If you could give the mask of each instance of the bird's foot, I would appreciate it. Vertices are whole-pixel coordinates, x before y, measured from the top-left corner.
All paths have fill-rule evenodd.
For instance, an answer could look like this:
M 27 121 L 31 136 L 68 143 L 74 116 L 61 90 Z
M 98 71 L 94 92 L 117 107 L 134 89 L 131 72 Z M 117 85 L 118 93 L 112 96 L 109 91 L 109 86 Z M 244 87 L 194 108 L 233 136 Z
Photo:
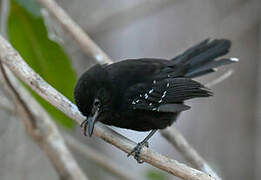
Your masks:
M 141 149 L 142 149 L 145 145 L 148 149 L 149 145 L 147 141 L 144 142 L 142 142 L 138 143 L 136 147 L 134 148 L 133 149 L 130 153 L 128 153 L 127 157 L 128 157 L 134 153 L 135 153 L 134 156 L 134 157 L 137 161 L 137 162 L 141 164 L 142 163 L 145 161 L 141 160 L 139 156 L 140 156 Z
M 87 132 L 88 120 L 87 119 L 83 121 L 80 125 L 81 128 L 83 128 L 83 132 L 84 136 L 87 136 Z

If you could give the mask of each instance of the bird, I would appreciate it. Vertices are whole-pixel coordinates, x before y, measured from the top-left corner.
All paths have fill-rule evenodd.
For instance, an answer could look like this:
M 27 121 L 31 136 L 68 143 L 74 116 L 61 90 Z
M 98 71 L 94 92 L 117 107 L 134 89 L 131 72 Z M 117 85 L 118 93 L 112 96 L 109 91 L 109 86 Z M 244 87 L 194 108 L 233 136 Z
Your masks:
M 181 113 L 192 108 L 184 103 L 189 99 L 209 97 L 213 95 L 210 89 L 194 79 L 195 78 L 215 72 L 217 67 L 237 62 L 238 58 L 233 57 L 229 58 L 220 58 L 229 52 L 231 45 L 231 41 L 227 39 L 205 39 L 182 53 L 171 59 L 150 58 L 128 59 L 110 64 L 98 64 L 93 66 L 81 75 L 74 89 L 74 96 L 75 102 L 79 110 L 86 118 L 81 125 L 84 130 L 84 135 L 92 136 L 94 127 L 96 122 L 100 122 L 106 125 L 138 131 L 150 131 L 149 135 L 134 148 L 128 155 L 133 154 L 138 163 L 144 162 L 140 158 L 140 152 L 143 147 L 148 145 L 148 140 L 154 135 L 157 130 L 163 129 L 173 124 Z

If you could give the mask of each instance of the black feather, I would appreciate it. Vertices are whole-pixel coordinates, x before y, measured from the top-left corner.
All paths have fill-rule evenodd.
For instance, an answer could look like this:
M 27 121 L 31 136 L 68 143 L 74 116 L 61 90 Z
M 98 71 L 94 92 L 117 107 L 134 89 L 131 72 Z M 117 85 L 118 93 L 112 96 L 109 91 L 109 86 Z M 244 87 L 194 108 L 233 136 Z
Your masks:
M 75 88 L 75 101 L 79 109 L 85 116 L 90 117 L 93 115 L 94 101 L 98 99 L 99 105 L 99 111 L 98 121 L 104 122 L 104 124 L 141 131 L 146 131 L 154 129 L 162 129 L 172 124 L 176 119 L 179 113 L 189 109 L 190 107 L 184 104 L 185 101 L 193 98 L 208 97 L 213 94 L 208 89 L 198 82 L 190 78 L 200 76 L 214 72 L 214 68 L 234 62 L 235 59 L 228 59 L 228 58 L 217 60 L 216 58 L 222 56 L 228 52 L 231 45 L 231 41 L 223 39 L 211 41 L 207 39 L 189 49 L 180 55 L 170 60 L 148 58 L 138 59 L 131 59 L 122 61 L 108 65 L 97 65 L 91 68 L 82 75 Z

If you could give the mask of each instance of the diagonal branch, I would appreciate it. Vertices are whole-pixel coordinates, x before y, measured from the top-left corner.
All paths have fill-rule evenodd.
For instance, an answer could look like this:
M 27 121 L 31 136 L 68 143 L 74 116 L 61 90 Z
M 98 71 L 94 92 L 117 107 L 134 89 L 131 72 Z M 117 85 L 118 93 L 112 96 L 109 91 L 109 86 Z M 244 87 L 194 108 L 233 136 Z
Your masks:
M 52 10 L 50 11 L 49 11 L 58 21 L 66 31 L 68 31 L 80 46 L 85 53 L 100 63 L 111 63 L 111 61 L 109 58 L 92 40 L 80 27 L 80 26 L 75 23 L 70 16 L 66 14 L 66 12 L 53 1 L 51 0 L 37 0 L 48 10 Z
M 43 98 L 64 113 L 69 117 L 73 119 L 79 124 L 85 119 L 78 110 L 76 106 L 72 103 L 64 96 L 58 92 L 51 86 L 46 82 L 26 64 L 22 58 L 4 38 L 0 36 L 0 58 L 3 63 L 7 65 L 10 70 L 14 73 L 29 86 Z M 189 167 L 183 164 L 152 151 L 148 148 L 144 148 L 141 152 L 141 159 L 149 163 L 154 166 L 172 174 L 179 177 L 187 180 L 191 179 L 200 180 L 208 180 L 215 179 L 210 176 L 202 172 L 195 169 Z M 102 139 L 107 142 L 117 147 L 123 151 L 129 153 L 136 145 L 134 142 L 121 135 L 109 128 L 105 126 L 98 122 L 94 130 L 94 134 Z
M 183 135 L 174 127 L 169 127 L 165 129 L 160 131 L 162 136 L 166 138 L 184 157 L 187 161 L 191 163 L 194 168 L 195 166 L 195 168 L 208 173 L 217 180 L 221 180 L 221 179 L 212 169 L 206 162 L 197 152 L 187 141 Z
M 105 170 L 112 173 L 120 179 L 123 180 L 133 180 L 138 179 L 134 174 L 124 169 L 118 164 L 109 159 L 108 157 L 103 154 L 100 153 L 88 146 L 82 143 L 75 138 L 69 135 L 65 134 L 64 133 L 65 140 L 69 147 L 87 158 L 91 160 L 97 164 Z

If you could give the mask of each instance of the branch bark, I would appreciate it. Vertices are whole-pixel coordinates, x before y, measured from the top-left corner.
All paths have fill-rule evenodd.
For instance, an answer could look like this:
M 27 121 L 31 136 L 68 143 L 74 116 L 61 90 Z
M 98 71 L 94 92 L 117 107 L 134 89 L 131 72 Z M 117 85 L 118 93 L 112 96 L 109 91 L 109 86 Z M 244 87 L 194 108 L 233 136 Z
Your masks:
M 111 63 L 110 59 L 93 41 L 80 27 L 79 25 L 75 23 L 72 19 L 61 7 L 57 5 L 55 1 L 51 0 L 38 0 L 38 2 L 42 4 L 48 11 L 52 16 L 56 18 L 58 22 L 62 25 L 63 29 L 67 31 L 75 40 L 86 54 L 96 60 L 100 63 Z
M 105 170 L 113 174 L 122 180 L 134 180 L 139 178 L 136 175 L 135 177 L 133 173 L 128 172 L 119 165 L 114 162 L 111 160 L 106 156 L 100 153 L 84 144 L 79 141 L 75 138 L 69 135 L 65 134 L 64 136 L 66 142 L 71 149 L 74 150 L 87 158 L 91 160 L 101 167 Z
M 58 92 L 51 86 L 46 82 L 26 64 L 22 58 L 4 38 L 0 36 L 0 58 L 4 64 L 6 64 L 10 70 L 14 73 L 29 86 L 43 98 L 64 113 L 69 117 L 73 119 L 79 124 L 85 119 L 78 110 L 76 106 L 72 103 L 64 96 Z M 147 148 L 143 148 L 141 152 L 141 159 L 150 164 L 174 175 L 184 179 L 206 180 L 215 179 L 208 175 L 195 169 L 189 167 L 183 164 L 152 151 Z M 107 142 L 117 147 L 123 151 L 129 153 L 136 145 L 134 142 L 121 135 L 100 123 L 97 123 L 94 130 L 94 135 L 98 136 Z
M 217 180 L 221 180 L 221 179 L 212 169 L 208 164 L 197 152 L 187 141 L 181 133 L 174 127 L 169 127 L 165 129 L 160 131 L 162 136 L 166 138 L 184 157 L 187 161 L 191 163 L 193 167 L 209 174 Z

